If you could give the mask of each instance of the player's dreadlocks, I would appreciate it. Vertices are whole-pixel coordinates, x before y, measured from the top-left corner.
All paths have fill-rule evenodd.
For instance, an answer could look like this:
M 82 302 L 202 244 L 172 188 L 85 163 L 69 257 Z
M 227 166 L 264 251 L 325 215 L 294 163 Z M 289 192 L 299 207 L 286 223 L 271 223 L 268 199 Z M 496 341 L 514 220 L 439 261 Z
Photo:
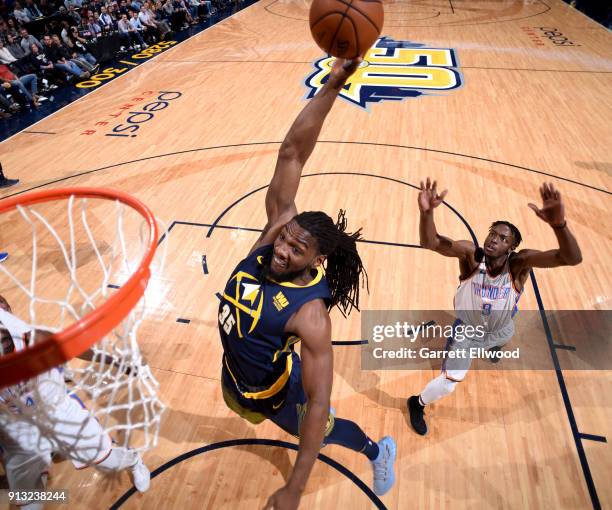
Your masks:
M 294 218 L 297 223 L 317 240 L 320 253 L 326 256 L 325 272 L 331 295 L 329 309 L 336 305 L 344 315 L 349 314 L 353 307 L 359 310 L 359 300 L 360 284 L 365 283 L 366 289 L 368 288 L 367 273 L 357 250 L 356 241 L 361 238 L 361 228 L 353 233 L 346 233 L 347 222 L 344 210 L 340 210 L 335 225 L 331 218 L 323 212 L 302 212 Z

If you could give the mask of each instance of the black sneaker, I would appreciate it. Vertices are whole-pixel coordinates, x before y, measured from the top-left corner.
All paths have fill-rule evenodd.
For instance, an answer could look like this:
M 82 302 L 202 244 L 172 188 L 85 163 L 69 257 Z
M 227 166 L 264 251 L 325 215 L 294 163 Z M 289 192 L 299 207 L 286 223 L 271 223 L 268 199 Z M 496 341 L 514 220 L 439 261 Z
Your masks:
M 419 396 L 411 396 L 407 401 L 407 405 L 410 417 L 410 421 L 413 428 L 419 435 L 427 435 L 427 426 L 424 419 L 424 406 L 420 404 L 419 400 Z
M 12 186 L 18 183 L 19 183 L 19 179 L 6 179 L 6 178 L 0 180 L 0 188 L 4 188 Z

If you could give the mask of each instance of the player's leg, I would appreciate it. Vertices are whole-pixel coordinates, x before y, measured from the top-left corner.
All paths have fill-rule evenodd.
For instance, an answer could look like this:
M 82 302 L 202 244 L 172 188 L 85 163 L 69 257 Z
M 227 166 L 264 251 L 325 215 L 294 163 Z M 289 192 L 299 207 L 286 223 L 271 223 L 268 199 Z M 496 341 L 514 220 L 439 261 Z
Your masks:
M 91 466 L 103 472 L 117 472 L 123 470 L 130 471 L 136 489 L 142 493 L 150 487 L 150 473 L 137 452 L 128 448 L 113 446 L 110 436 L 104 430 L 96 418 L 87 410 L 82 402 L 74 395 L 66 398 L 55 411 L 59 423 L 55 430 L 56 437 L 62 444 L 71 444 L 72 462 L 77 469 L 81 469 Z
M 9 423 L 3 422 L 0 426 L 0 447 L 1 457 L 10 490 L 15 491 L 44 491 L 46 487 L 48 468 L 51 462 L 51 451 L 50 444 L 39 435 L 39 431 L 33 426 L 25 422 L 15 422 Z M 31 502 L 19 505 L 22 510 L 42 510 L 43 504 L 39 502 Z
M 379 495 L 385 494 L 393 485 L 395 477 L 393 469 L 396 455 L 396 446 L 394 440 L 389 436 L 383 437 L 378 443 L 374 441 L 355 423 L 349 420 L 337 418 L 330 412 L 325 432 L 324 444 L 337 444 L 363 454 L 370 460 L 374 473 L 374 492 Z M 301 368 L 299 357 L 295 353 L 291 376 L 288 382 L 289 387 L 285 401 L 280 409 L 273 414 L 266 413 L 267 417 L 285 431 L 299 438 L 301 423 L 306 413 L 307 399 L 302 385 Z
M 419 395 L 413 395 L 408 399 L 407 404 L 411 424 L 414 430 L 420 435 L 425 435 L 427 432 L 427 425 L 424 418 L 424 410 L 426 406 L 452 393 L 455 389 L 458 383 L 464 380 L 471 364 L 471 358 L 468 354 L 469 352 L 469 346 L 450 341 L 446 351 L 451 351 L 457 353 L 461 351 L 461 356 L 445 359 L 440 375 L 429 382 Z

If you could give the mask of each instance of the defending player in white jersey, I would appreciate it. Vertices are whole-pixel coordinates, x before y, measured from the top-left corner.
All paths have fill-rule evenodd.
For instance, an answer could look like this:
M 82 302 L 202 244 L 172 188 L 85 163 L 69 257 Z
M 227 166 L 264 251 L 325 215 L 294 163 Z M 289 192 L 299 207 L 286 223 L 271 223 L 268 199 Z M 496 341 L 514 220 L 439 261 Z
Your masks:
M 477 345 L 486 349 L 499 349 L 511 339 L 514 333 L 513 315 L 531 268 L 549 268 L 579 264 L 582 260 L 581 252 L 576 240 L 568 228 L 560 193 L 550 184 L 543 184 L 539 191 L 544 205 L 540 209 L 534 204 L 528 204 L 538 217 L 551 226 L 559 244 L 559 248 L 545 251 L 526 249 L 514 252 L 521 241 L 521 234 L 514 225 L 506 221 L 497 221 L 492 224 L 484 243 L 484 249 L 477 247 L 473 242 L 465 240 L 455 241 L 438 234 L 434 221 L 434 209 L 442 203 L 448 191 L 437 194 L 437 183 L 428 178 L 425 184 L 421 181 L 421 191 L 418 198 L 420 213 L 420 245 L 445 256 L 459 258 L 460 283 L 455 296 L 455 309 L 459 320 L 463 323 L 481 327 L 486 332 Z M 424 415 L 424 407 L 453 392 L 457 384 L 465 378 L 471 360 L 469 356 L 451 367 L 450 358 L 445 364 L 440 375 L 432 380 L 419 395 L 411 396 L 407 402 L 411 425 L 418 434 L 425 435 L 427 431 Z M 473 340 L 466 345 L 452 340 L 447 349 L 468 349 L 475 345 Z
M 71 460 L 77 469 L 93 466 L 103 472 L 113 472 L 128 468 L 132 475 L 135 487 L 143 493 L 150 486 L 150 474 L 137 452 L 123 447 L 113 447 L 111 439 L 94 416 L 87 410 L 77 397 L 69 394 L 64 380 L 62 367 L 56 367 L 25 382 L 0 390 L 0 453 L 11 491 L 45 490 L 47 470 L 54 452 L 67 448 L 71 453 Z M 50 333 L 40 330 L 35 331 L 20 319 L 12 314 L 8 302 L 0 295 L 0 331 L 3 355 L 25 348 L 33 335 L 44 337 Z M 43 403 L 47 414 L 44 418 L 44 426 L 39 427 L 22 418 L 24 408 L 38 406 Z M 32 502 L 21 507 L 30 510 L 43 508 L 39 502 Z

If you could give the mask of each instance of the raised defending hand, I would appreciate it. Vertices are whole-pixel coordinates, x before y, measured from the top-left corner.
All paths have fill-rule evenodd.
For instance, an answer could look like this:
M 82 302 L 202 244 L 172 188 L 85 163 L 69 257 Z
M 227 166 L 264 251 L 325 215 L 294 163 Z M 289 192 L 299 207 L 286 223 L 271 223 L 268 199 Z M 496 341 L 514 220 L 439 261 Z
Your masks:
M 338 58 L 334 61 L 330 74 L 331 85 L 335 88 L 341 88 L 347 80 L 355 71 L 362 61 L 361 56 L 355 59 L 349 60 Z
M 420 211 L 424 213 L 432 210 L 440 205 L 443 201 L 449 190 L 445 190 L 438 194 L 437 191 L 437 181 L 433 181 L 433 185 L 429 177 L 428 177 L 425 184 L 421 181 L 420 189 L 421 190 L 418 196 L 418 202 Z
M 534 203 L 529 203 L 528 205 L 536 214 L 539 218 L 548 223 L 553 227 L 563 225 L 565 221 L 564 206 L 560 192 L 555 189 L 552 183 L 548 184 L 544 183 L 540 188 L 540 193 L 543 203 L 541 210 Z

